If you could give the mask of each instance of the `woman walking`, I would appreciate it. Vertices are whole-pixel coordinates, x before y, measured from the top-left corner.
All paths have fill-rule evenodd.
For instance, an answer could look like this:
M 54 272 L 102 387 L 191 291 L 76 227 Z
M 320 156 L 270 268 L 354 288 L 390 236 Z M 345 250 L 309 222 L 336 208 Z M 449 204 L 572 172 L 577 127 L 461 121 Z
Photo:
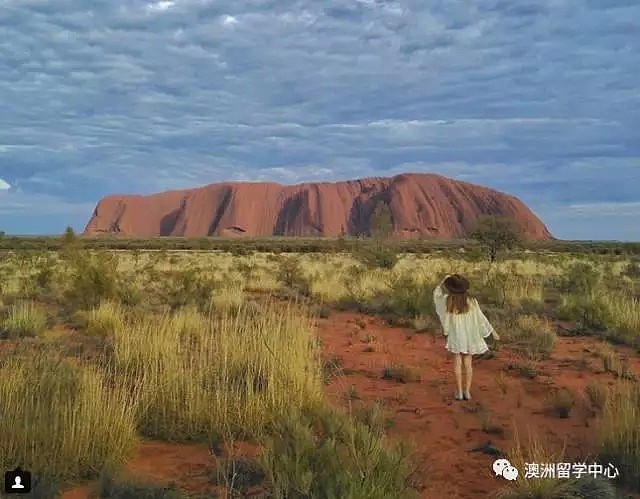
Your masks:
M 466 278 L 458 274 L 446 276 L 444 280 L 434 289 L 434 296 L 435 308 L 443 328 L 443 332 L 447 338 L 446 347 L 454 356 L 454 370 L 457 387 L 455 400 L 470 400 L 473 370 L 472 365 L 472 356 L 486 352 L 488 347 L 484 339 L 491 335 L 498 341 L 499 336 L 481 310 L 477 300 L 468 294 L 469 282 Z M 462 371 L 464 366 L 466 381 L 463 388 Z

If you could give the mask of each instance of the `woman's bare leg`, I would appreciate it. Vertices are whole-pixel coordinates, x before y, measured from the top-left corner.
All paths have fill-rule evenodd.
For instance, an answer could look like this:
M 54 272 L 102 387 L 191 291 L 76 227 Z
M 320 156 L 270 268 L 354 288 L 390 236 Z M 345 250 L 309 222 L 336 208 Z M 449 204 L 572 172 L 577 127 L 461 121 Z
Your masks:
M 457 394 L 462 393 L 462 358 L 461 354 L 457 353 L 458 354 L 454 354 L 454 371 L 456 380 L 457 390 Z
M 472 359 L 472 354 L 465 354 L 463 357 L 464 368 L 466 375 L 466 379 L 465 390 L 464 394 L 468 397 L 470 397 L 470 392 L 472 381 L 473 374 Z

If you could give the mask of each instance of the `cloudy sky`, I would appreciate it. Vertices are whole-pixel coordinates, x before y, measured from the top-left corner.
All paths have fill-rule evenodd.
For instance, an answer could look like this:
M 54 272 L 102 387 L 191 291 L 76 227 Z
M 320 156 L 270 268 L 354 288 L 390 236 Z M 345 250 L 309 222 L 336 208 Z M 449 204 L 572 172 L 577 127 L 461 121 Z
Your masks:
M 10 233 L 60 233 L 68 224 L 82 231 L 98 199 L 109 193 L 149 193 L 225 180 L 321 181 L 406 172 L 434 172 L 516 194 L 528 204 L 559 238 L 640 240 L 640 4 L 635 0 L 232 0 L 54 0 L 0 0 L 0 229 Z

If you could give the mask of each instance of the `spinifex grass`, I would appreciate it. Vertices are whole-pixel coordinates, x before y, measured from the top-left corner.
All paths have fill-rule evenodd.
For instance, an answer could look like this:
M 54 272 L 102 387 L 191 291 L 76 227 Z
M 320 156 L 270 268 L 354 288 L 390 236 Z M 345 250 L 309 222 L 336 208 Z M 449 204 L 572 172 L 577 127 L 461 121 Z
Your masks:
M 275 436 L 266 439 L 264 451 L 258 458 L 273 497 L 277 498 L 300 497 L 338 497 L 347 499 L 376 498 L 402 499 L 414 497 L 415 493 L 407 483 L 412 470 L 408 457 L 408 448 L 402 444 L 393 446 L 386 442 L 382 420 L 370 421 L 371 427 L 345 414 L 333 411 L 317 409 L 307 415 L 292 413 L 281 421 L 274 430 Z
M 246 438 L 258 437 L 266 424 L 294 409 L 313 405 L 321 399 L 321 370 L 317 346 L 309 319 L 292 307 L 280 307 L 271 304 L 261 307 L 246 307 L 238 313 L 206 316 L 190 314 L 188 320 L 169 317 L 146 317 L 135 319 L 125 328 L 116 332 L 113 352 L 115 364 L 119 370 L 136 380 L 140 388 L 140 425 L 144 434 L 171 440 L 208 439 L 229 432 Z
M 33 337 L 38 336 L 45 331 L 47 324 L 47 317 L 46 313 L 40 306 L 33 302 L 22 301 L 12 305 L 9 309 L 6 315 L 0 323 L 0 338 L 5 337 L 13 338 L 24 337 Z
M 600 461 L 610 462 L 619 468 L 621 476 L 621 480 L 629 486 L 640 490 L 640 386 L 637 382 L 619 381 L 615 389 L 610 391 L 605 402 L 600 427 Z
M 123 307 L 114 301 L 103 301 L 99 306 L 86 312 L 87 324 L 86 330 L 89 335 L 104 338 L 111 336 L 117 331 L 125 327 Z
M 0 457 L 0 469 L 12 469 L 18 465 L 38 474 L 61 479 L 76 479 L 97 473 L 105 466 L 120 465 L 136 443 L 136 429 L 134 395 L 113 384 L 99 370 L 62 361 L 53 354 L 45 351 L 34 356 L 32 352 L 11 356 L 0 365 Z
M 501 499 L 564 498 L 582 498 L 591 497 L 601 499 L 613 499 L 617 497 L 615 489 L 611 483 L 604 479 L 597 479 L 588 476 L 580 478 L 562 479 L 555 478 L 555 470 L 553 476 L 549 474 L 543 477 L 540 469 L 537 477 L 533 474 L 527 476 L 526 463 L 532 463 L 542 465 L 566 462 L 564 449 L 559 452 L 553 452 L 539 440 L 530 436 L 526 446 L 521 443 L 516 429 L 514 433 L 514 446 L 509 456 L 510 463 L 520 471 L 516 481 L 497 496 Z

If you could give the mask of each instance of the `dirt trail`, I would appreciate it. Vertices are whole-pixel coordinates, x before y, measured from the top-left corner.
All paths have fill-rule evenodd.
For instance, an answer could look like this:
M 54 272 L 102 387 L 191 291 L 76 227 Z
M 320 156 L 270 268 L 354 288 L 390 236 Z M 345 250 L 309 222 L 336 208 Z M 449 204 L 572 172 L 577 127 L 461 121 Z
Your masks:
M 544 442 L 559 449 L 565 444 L 568 462 L 594 455 L 594 430 L 595 416 L 584 395 L 585 385 L 594 380 L 613 384 L 613 375 L 602 372 L 602 364 L 594 353 L 599 342 L 592 338 L 559 338 L 551 358 L 535 364 L 540 374 L 531 380 L 508 365 L 522 361 L 501 348 L 492 359 L 479 358 L 474 363 L 473 401 L 455 402 L 451 358 L 444 348 L 444 338 L 429 334 L 417 334 L 407 329 L 386 326 L 379 318 L 348 312 L 333 312 L 329 317 L 318 321 L 318 333 L 323 342 L 325 359 L 336 355 L 341 358 L 345 374 L 334 378 L 326 387 L 327 398 L 340 407 L 349 407 L 347 392 L 357 393 L 361 403 L 381 402 L 395 418 L 389 433 L 413 444 L 418 467 L 417 480 L 422 483 L 422 497 L 433 499 L 482 498 L 491 496 L 506 485 L 507 481 L 492 474 L 491 467 L 494 457 L 470 450 L 488 441 L 502 451 L 509 451 L 512 442 L 513 429 L 517 427 L 522 441 L 527 439 L 529 431 Z M 174 483 L 185 490 L 196 493 L 211 490 L 211 472 L 214 462 L 206 446 L 174 444 L 146 441 L 141 444 L 137 456 L 126 465 L 127 471 L 143 480 L 159 483 Z M 568 420 L 547 413 L 546 397 L 555 387 L 567 387 L 575 392 L 577 400 Z M 391 365 L 403 365 L 417 370 L 422 378 L 419 382 L 401 383 L 381 377 L 384 368 Z M 621 355 L 628 356 L 632 370 L 640 374 L 640 357 L 629 349 L 615 348 Z M 492 425 L 502 429 L 504 434 L 482 432 L 482 412 L 490 414 Z M 63 499 L 83 499 L 88 497 L 89 486 L 84 485 L 67 492 Z
M 526 440 L 530 432 L 538 438 L 560 449 L 565 442 L 568 458 L 586 457 L 594 454 L 594 415 L 584 395 L 585 386 L 594 379 L 613 384 L 613 377 L 603 372 L 594 352 L 598 341 L 590 338 L 559 338 L 551 358 L 536 364 L 541 374 L 534 379 L 526 379 L 518 372 L 507 367 L 513 362 L 523 362 L 502 349 L 491 359 L 478 358 L 474 363 L 474 382 L 471 401 L 455 401 L 451 356 L 444 348 L 444 338 L 429 334 L 416 334 L 407 329 L 387 327 L 377 318 L 357 314 L 336 312 L 330 318 L 320 321 L 319 328 L 328 356 L 335 355 L 342 358 L 347 375 L 335 378 L 328 388 L 328 398 L 343 406 L 348 406 L 346 393 L 352 385 L 364 403 L 379 401 L 396 417 L 389 433 L 412 443 L 423 474 L 423 498 L 467 498 L 488 497 L 506 485 L 505 480 L 492 474 L 491 465 L 495 458 L 485 454 L 469 451 L 489 440 L 499 449 L 509 452 L 513 439 L 513 429 L 517 428 L 521 440 Z M 546 396 L 556 387 L 567 387 L 575 392 L 577 401 L 568 420 L 547 413 Z M 404 384 L 380 378 L 384 368 L 395 364 L 417 369 L 422 381 Z M 492 423 L 504 429 L 504 435 L 483 433 L 480 414 L 483 410 L 490 411 Z M 629 355 L 632 368 L 636 373 L 640 373 L 640 358 L 627 349 L 620 352 Z

